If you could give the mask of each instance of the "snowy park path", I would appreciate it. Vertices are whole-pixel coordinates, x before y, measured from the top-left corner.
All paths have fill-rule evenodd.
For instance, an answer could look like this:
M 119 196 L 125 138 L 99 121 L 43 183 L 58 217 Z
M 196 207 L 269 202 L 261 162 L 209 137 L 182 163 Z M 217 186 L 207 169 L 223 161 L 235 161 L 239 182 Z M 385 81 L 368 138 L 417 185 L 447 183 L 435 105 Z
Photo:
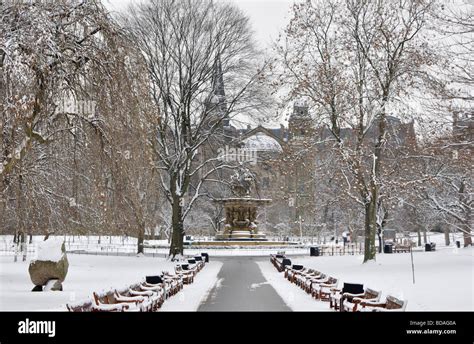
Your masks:
M 218 281 L 207 297 L 207 299 L 199 306 L 198 311 L 292 311 L 268 282 L 262 274 L 256 262 L 263 260 L 263 258 L 251 257 L 231 257 L 229 258 L 219 258 L 223 265 L 217 277 Z

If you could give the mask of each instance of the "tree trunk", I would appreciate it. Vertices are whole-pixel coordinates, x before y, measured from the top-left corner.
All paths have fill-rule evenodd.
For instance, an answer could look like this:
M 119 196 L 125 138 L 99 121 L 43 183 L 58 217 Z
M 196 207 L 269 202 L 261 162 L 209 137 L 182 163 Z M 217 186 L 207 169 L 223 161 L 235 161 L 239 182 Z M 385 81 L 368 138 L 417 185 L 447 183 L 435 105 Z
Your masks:
M 470 226 L 466 224 L 463 224 L 463 228 L 464 232 L 463 235 L 464 243 L 464 247 L 471 246 L 472 246 L 472 243 L 471 230 Z
M 379 245 L 378 253 L 382 253 L 382 238 L 380 230 L 378 231 L 377 232 L 377 233 Z
M 379 186 L 378 184 L 381 173 L 381 169 L 383 149 L 385 142 L 386 121 L 385 106 L 388 101 L 388 88 L 383 89 L 383 97 L 382 99 L 383 105 L 378 122 L 378 137 L 374 149 L 373 163 L 370 184 L 370 201 L 366 205 L 365 229 L 366 233 L 364 257 L 364 263 L 370 260 L 375 260 L 376 255 L 375 242 L 375 236 L 377 232 L 377 207 L 379 199 Z
M 472 202 L 469 194 L 467 189 L 466 191 L 466 184 L 464 180 L 461 183 L 459 191 L 461 204 L 464 214 L 464 220 L 461 225 L 462 231 L 463 231 L 463 235 L 464 247 L 472 246 L 471 228 L 472 220 Z
M 24 232 L 22 232 L 21 241 L 21 242 L 22 262 L 26 261 L 27 252 L 26 239 L 26 233 Z
M 427 243 L 427 234 L 426 227 L 423 227 L 423 239 L 425 246 Z
M 418 247 L 422 246 L 421 238 L 421 234 L 420 227 L 418 226 L 416 227 L 417 229 L 418 243 Z
M 449 231 L 449 227 L 447 225 L 444 230 L 445 238 L 445 245 L 448 246 L 450 245 Z
M 144 252 L 144 242 L 145 230 L 145 226 L 143 225 L 141 225 L 138 231 L 137 248 L 137 254 L 143 254 Z
M 364 245 L 365 243 L 364 252 L 364 263 L 370 260 L 375 260 L 376 253 L 375 244 L 375 235 L 377 230 L 376 215 L 376 198 L 372 197 L 369 203 L 366 204 L 365 209 L 365 240 Z
M 173 261 L 176 255 L 183 255 L 184 250 L 183 245 L 184 226 L 182 216 L 182 208 L 180 204 L 180 200 L 178 196 L 173 199 L 172 210 L 172 230 L 170 250 L 169 254 Z
M 18 254 L 18 249 L 19 235 L 17 230 L 15 230 L 14 239 L 14 262 L 17 262 L 18 258 L 17 256 Z

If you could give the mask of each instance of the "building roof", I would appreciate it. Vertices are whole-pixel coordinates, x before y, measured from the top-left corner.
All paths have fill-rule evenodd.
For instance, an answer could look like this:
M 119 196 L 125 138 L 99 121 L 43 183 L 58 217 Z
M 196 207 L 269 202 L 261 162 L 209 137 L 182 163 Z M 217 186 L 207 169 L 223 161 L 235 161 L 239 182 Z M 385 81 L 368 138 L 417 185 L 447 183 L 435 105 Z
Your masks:
M 262 132 L 258 132 L 242 140 L 242 144 L 244 149 L 250 149 L 260 151 L 264 151 L 281 152 L 283 151 L 282 147 L 278 141 L 274 138 L 269 136 Z

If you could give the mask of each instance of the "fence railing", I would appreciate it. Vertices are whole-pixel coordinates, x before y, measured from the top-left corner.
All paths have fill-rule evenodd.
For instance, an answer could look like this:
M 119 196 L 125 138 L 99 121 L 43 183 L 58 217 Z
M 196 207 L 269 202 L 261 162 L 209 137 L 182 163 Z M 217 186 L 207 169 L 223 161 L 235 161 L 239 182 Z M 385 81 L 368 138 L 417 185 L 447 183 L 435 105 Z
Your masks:
M 361 243 L 349 243 L 347 244 L 342 246 L 326 245 L 320 245 L 319 248 L 319 254 L 323 256 L 347 255 L 356 255 L 363 254 L 364 252 L 364 245 Z
M 130 243 L 119 244 L 115 243 L 111 244 L 107 243 L 100 244 L 96 243 L 77 242 L 75 243 L 66 241 L 66 249 L 67 253 L 113 256 L 134 256 L 137 252 L 137 245 Z M 194 247 L 185 248 L 186 254 L 198 254 L 204 250 L 212 250 L 214 254 L 233 255 L 267 255 L 275 253 L 275 249 L 282 250 L 291 255 L 304 255 L 309 254 L 311 245 L 297 246 L 299 247 L 275 248 L 264 247 L 246 248 L 212 248 L 204 247 L 202 248 Z M 363 243 L 349 243 L 345 245 L 314 245 L 319 247 L 319 254 L 323 256 L 352 255 L 363 254 L 364 248 Z M 16 254 L 21 257 L 26 253 L 27 258 L 35 258 L 37 253 L 37 243 L 25 243 L 23 251 L 21 249 L 21 245 L 16 245 L 11 241 L 0 241 L 0 256 L 12 256 Z M 159 256 L 167 256 L 169 252 L 169 248 L 165 247 L 148 247 L 144 246 L 144 255 L 152 257 Z

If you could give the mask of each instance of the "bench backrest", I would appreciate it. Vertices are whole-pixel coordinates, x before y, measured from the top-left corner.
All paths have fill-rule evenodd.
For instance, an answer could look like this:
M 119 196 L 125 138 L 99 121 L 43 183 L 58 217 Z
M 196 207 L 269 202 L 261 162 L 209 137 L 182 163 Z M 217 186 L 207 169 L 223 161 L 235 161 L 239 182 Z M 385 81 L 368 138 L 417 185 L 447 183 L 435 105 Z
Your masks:
M 365 293 L 365 298 L 368 299 L 376 299 L 376 301 L 379 301 L 381 294 L 381 292 L 380 291 L 376 291 L 372 289 L 368 288 L 366 288 Z
M 112 304 L 113 304 L 117 303 L 116 298 L 114 292 L 108 292 L 106 296 L 107 302 L 107 303 Z
M 364 288 L 363 284 L 348 283 L 344 283 L 342 291 L 342 293 L 346 293 L 345 292 L 353 294 L 360 294 L 364 293 Z
M 163 278 L 162 280 L 161 276 L 155 275 L 157 276 L 146 276 L 146 277 L 145 281 L 150 284 L 156 284 L 163 283 Z
M 93 292 L 93 297 L 96 304 L 97 305 L 99 305 L 101 303 L 108 303 L 108 301 L 106 297 L 101 296 L 95 292 Z
M 390 295 L 388 295 L 386 299 L 386 309 L 405 309 L 407 300 L 400 300 Z
M 68 304 L 66 305 L 69 312 L 89 312 L 92 306 L 92 301 L 89 300 L 79 304 Z

